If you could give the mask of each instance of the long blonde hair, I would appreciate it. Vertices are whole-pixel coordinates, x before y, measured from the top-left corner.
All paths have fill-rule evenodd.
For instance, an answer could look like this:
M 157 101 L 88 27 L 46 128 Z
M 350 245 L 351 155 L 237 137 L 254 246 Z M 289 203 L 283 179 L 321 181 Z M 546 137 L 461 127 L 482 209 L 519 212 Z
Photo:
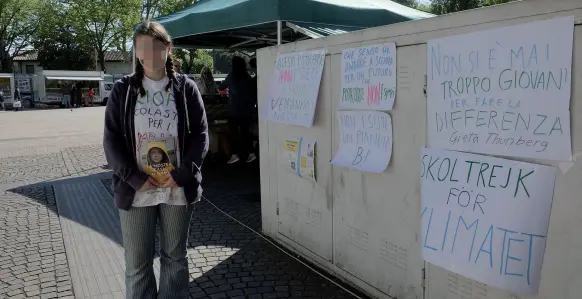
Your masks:
M 201 80 L 204 85 L 209 89 L 211 89 L 213 84 L 215 83 L 214 78 L 212 72 L 209 67 L 206 66 L 202 68 L 201 73 Z

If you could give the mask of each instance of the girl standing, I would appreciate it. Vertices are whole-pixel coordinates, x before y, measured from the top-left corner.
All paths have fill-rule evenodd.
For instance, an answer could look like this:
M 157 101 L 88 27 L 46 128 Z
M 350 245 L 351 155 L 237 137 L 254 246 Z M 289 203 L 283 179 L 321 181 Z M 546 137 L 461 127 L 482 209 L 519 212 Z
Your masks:
M 202 193 L 201 182 L 201 165 L 208 150 L 208 134 L 205 110 L 196 84 L 185 76 L 175 73 L 171 56 L 172 46 L 171 38 L 162 25 L 149 21 L 143 21 L 136 29 L 133 40 L 137 59 L 135 72 L 115 83 L 106 107 L 104 137 L 104 149 L 108 163 L 113 170 L 113 185 L 115 204 L 119 210 L 126 264 L 126 299 L 145 299 L 188 298 L 189 278 L 186 246 L 190 219 L 194 207 L 193 203 L 199 201 Z M 148 139 L 175 139 L 178 165 L 163 179 L 163 184 L 144 173 L 138 154 L 148 143 Z M 159 291 L 157 290 L 153 267 L 156 227 L 157 222 L 160 228 L 161 264 Z

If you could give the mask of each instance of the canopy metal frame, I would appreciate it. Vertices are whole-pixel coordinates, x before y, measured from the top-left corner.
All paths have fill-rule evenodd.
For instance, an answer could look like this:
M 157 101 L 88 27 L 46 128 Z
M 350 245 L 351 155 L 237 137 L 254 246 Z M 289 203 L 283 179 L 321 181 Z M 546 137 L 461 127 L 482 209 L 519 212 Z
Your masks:
M 276 22 L 277 26 L 277 31 L 266 34 L 250 30 L 247 31 L 258 36 L 253 36 L 241 34 L 230 34 L 218 35 L 216 36 L 233 37 L 244 40 L 240 42 L 232 45 L 225 49 L 243 49 L 247 47 L 251 48 L 258 43 L 267 44 L 271 46 L 284 44 L 292 41 L 283 39 L 285 33 L 292 31 L 301 33 L 306 36 L 293 40 L 298 41 L 314 38 L 324 37 L 323 36 L 308 30 L 289 22 L 279 20 Z M 135 51 L 132 46 L 132 69 L 135 69 L 136 58 Z M 198 46 L 193 47 L 176 45 L 176 48 L 188 49 L 195 48 L 202 48 Z M 225 48 L 218 44 L 207 48 Z

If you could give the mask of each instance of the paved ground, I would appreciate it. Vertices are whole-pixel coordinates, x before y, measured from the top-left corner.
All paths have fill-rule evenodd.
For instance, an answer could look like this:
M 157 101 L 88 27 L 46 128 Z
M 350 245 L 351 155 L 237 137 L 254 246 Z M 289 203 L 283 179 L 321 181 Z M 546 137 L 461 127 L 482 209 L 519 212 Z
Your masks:
M 123 254 L 117 212 L 111 202 L 110 179 L 101 147 L 103 108 L 87 108 L 75 110 L 49 110 L 0 113 L 0 298 L 123 298 Z M 349 294 L 318 276 L 218 210 L 208 202 L 204 201 L 197 205 L 191 222 L 188 254 L 191 277 L 190 290 L 191 298 L 352 298 Z M 205 195 L 214 204 L 234 218 L 259 231 L 261 226 L 258 172 L 256 165 L 240 165 L 228 168 L 207 161 L 205 177 Z

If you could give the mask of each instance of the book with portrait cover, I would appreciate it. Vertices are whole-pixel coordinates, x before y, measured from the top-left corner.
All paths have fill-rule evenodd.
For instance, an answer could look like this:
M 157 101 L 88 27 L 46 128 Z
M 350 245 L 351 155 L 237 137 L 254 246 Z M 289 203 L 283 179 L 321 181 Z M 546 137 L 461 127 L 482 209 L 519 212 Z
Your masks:
M 140 168 L 147 174 L 153 177 L 158 183 L 163 184 L 168 180 L 164 178 L 171 171 L 179 166 L 179 148 L 177 142 L 177 138 L 173 137 L 165 137 L 167 138 L 141 139 L 138 153 Z

